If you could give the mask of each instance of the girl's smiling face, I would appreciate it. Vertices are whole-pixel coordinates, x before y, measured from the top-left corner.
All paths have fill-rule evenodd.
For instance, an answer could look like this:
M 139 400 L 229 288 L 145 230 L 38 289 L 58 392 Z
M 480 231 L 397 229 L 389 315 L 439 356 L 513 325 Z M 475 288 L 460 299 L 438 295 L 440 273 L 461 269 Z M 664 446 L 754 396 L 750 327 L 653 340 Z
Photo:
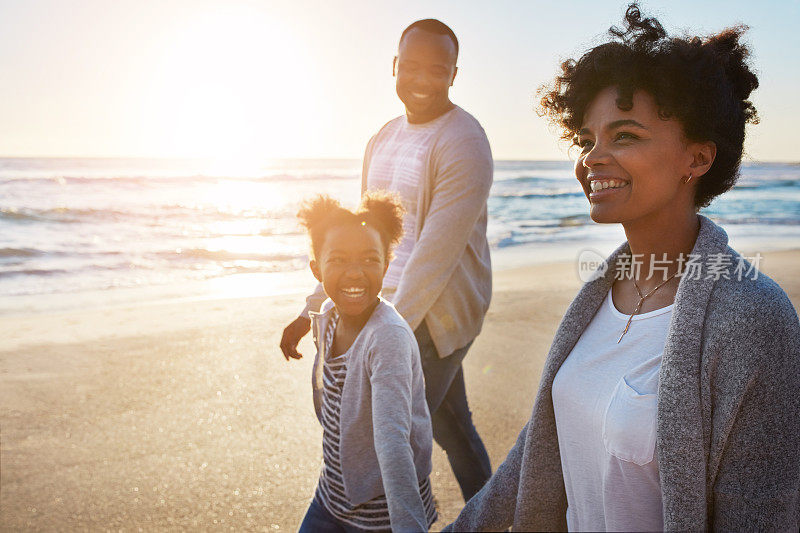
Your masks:
M 616 87 L 608 87 L 597 94 L 586 110 L 581 128 L 575 138 L 581 152 L 575 164 L 575 173 L 590 203 L 590 216 L 597 223 L 624 223 L 667 221 L 675 215 L 694 208 L 694 183 L 687 186 L 684 182 L 691 172 L 696 147 L 686 139 L 681 125 L 677 120 L 660 118 L 654 97 L 643 91 L 636 91 L 633 96 L 631 109 L 626 111 L 617 106 L 618 93 Z
M 342 318 L 353 318 L 367 320 L 375 307 L 385 273 L 388 267 L 388 258 L 379 233 L 375 228 L 365 225 L 348 224 L 333 227 L 327 231 L 318 255 L 310 264 L 312 271 L 317 279 L 321 282 L 326 293 L 333 301 Z

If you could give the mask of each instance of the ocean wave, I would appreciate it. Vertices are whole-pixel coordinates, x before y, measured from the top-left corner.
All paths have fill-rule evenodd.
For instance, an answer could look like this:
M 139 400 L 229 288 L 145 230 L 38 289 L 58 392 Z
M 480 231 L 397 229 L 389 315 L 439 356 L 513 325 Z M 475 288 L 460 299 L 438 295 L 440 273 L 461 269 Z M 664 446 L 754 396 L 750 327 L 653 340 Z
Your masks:
M 0 258 L 4 258 L 9 257 L 13 258 L 18 257 L 33 257 L 43 255 L 45 252 L 41 250 L 30 248 L 11 248 L 7 247 L 5 248 L 0 248 Z
M 505 248 L 531 242 L 550 241 L 569 238 L 568 236 L 589 226 L 595 225 L 587 214 L 575 214 L 549 219 L 504 219 L 499 226 L 495 226 L 493 233 L 490 237 L 490 243 L 493 248 Z
M 0 278 L 5 278 L 24 275 L 41 276 L 49 276 L 61 274 L 69 274 L 74 273 L 74 271 L 65 269 L 54 268 L 50 269 L 44 268 L 32 268 L 16 268 L 5 270 L 0 270 Z
M 800 186 L 800 180 L 796 179 L 769 179 L 763 178 L 757 181 L 753 180 L 740 184 L 738 183 L 734 186 L 734 190 L 753 190 L 755 189 L 764 190 L 772 188 L 777 188 L 796 187 Z
M 0 220 L 23 221 L 40 221 L 45 219 L 40 215 L 29 211 L 31 210 L 21 210 L 14 208 L 0 208 Z
M 358 173 L 352 174 L 323 174 L 292 175 L 290 174 L 282 174 L 270 175 L 257 178 L 227 178 L 246 181 L 269 182 L 274 182 L 289 181 L 293 182 L 312 181 L 326 181 L 349 180 L 359 179 L 360 177 Z
M 741 225 L 745 224 L 756 225 L 763 225 L 800 226 L 800 218 L 780 217 L 771 217 L 767 216 L 757 217 L 731 217 L 723 215 L 713 214 L 710 217 L 717 223 L 723 225 Z
M 581 191 L 555 190 L 557 191 L 544 191 L 540 192 L 526 191 L 519 191 L 495 194 L 490 195 L 492 198 L 507 199 L 532 199 L 555 198 L 578 197 L 583 197 L 584 193 Z
M 171 177 L 157 178 L 153 178 L 142 176 L 131 176 L 111 177 L 101 176 L 95 177 L 53 175 L 33 177 L 28 176 L 22 177 L 16 177 L 12 176 L 0 177 L 0 186 L 4 185 L 19 184 L 33 184 L 40 185 L 44 183 L 51 182 L 58 185 L 95 184 L 102 182 L 107 182 L 117 184 L 125 184 L 144 185 L 151 181 L 159 181 L 159 179 L 165 181 L 178 180 L 185 181 L 187 177 L 175 178 Z
M 296 264 L 289 268 L 288 269 L 285 263 L 265 263 L 258 265 L 226 265 L 223 272 L 219 273 L 218 276 L 234 274 L 251 274 L 264 273 L 285 272 L 288 270 L 297 270 L 306 267 L 307 269 L 307 264 Z
M 357 191 L 358 165 L 353 162 L 306 166 L 292 164 L 256 167 L 249 176 L 220 176 L 211 174 L 225 167 L 153 166 L 115 162 L 24 163 L 16 160 L 5 165 L 0 158 L 0 238 L 0 294 L 23 291 L 42 293 L 127 286 L 142 286 L 221 277 L 234 274 L 285 271 L 306 268 L 307 241 L 295 217 L 298 200 L 315 191 Z M 488 204 L 491 246 L 495 249 L 532 242 L 575 243 L 608 231 L 604 228 L 594 228 L 581 190 L 566 162 L 497 162 L 495 166 L 495 181 Z M 744 167 L 738 189 L 714 202 L 704 213 L 740 233 L 792 239 L 800 232 L 800 176 L 797 166 L 766 164 Z
M 566 216 L 559 218 L 559 227 L 572 227 L 579 226 L 588 225 L 593 223 L 590 216 L 581 214 L 583 215 L 572 215 Z
M 573 163 L 569 161 L 506 161 L 501 160 L 495 161 L 494 174 L 494 180 L 497 182 L 516 182 L 530 180 L 539 180 L 552 182 L 554 180 L 574 179 L 573 174 Z
M 16 220 L 23 221 L 45 221 L 65 223 L 72 223 L 81 222 L 85 219 L 91 219 L 100 218 L 104 220 L 108 220 L 123 219 L 129 217 L 132 213 L 124 211 L 111 209 L 78 208 L 64 207 L 55 207 L 57 208 L 39 209 L 25 208 L 21 209 L 17 208 L 0 208 L 0 219 Z
M 294 220 L 296 212 L 293 206 L 286 206 L 282 209 L 263 209 L 253 206 L 237 211 L 227 209 L 223 206 L 180 204 L 168 204 L 154 207 L 145 212 L 128 212 L 132 216 L 152 218 L 166 217 L 170 218 L 199 217 L 210 220 L 217 221 L 252 219 L 273 220 L 290 219 Z
M 183 249 L 179 248 L 174 250 L 157 252 L 155 255 L 160 258 L 169 260 L 184 259 L 198 259 L 219 262 L 249 261 L 260 262 L 283 262 L 295 260 L 305 257 L 303 254 L 278 254 L 233 252 L 228 250 L 217 250 L 200 248 Z
M 498 248 L 504 248 L 521 244 L 512 236 L 505 236 L 498 239 L 492 244 Z
M 547 186 L 552 186 L 557 183 L 575 184 L 575 178 L 571 175 L 571 171 L 567 173 L 548 171 L 532 173 L 528 172 L 516 173 L 496 170 L 494 178 L 495 185 L 503 188 L 518 187 L 524 184 L 533 184 Z M 734 189 L 762 189 L 792 187 L 800 187 L 800 179 L 791 176 L 792 172 L 787 172 L 779 170 L 773 174 L 746 174 L 735 184 Z M 767 171 L 773 171 L 769 167 Z
M 211 175 L 148 176 L 81 176 L 59 175 L 36 177 L 16 177 L 12 176 L 0 177 L 0 186 L 8 184 L 39 184 L 50 182 L 59 185 L 96 185 L 102 183 L 106 183 L 113 186 L 127 185 L 140 186 L 147 186 L 165 184 L 173 184 L 186 185 L 192 183 L 217 183 L 226 181 L 267 183 L 272 182 L 296 182 L 319 181 L 353 180 L 359 178 L 358 173 L 329 174 L 325 173 L 291 174 L 287 172 L 257 176 Z
M 44 277 L 64 274 L 79 277 L 96 276 L 102 273 L 123 273 L 122 278 L 142 276 L 145 272 L 154 273 L 185 270 L 198 273 L 208 270 L 203 277 L 212 276 L 222 273 L 272 272 L 285 269 L 287 264 L 294 263 L 296 268 L 305 263 L 305 255 L 267 255 L 245 254 L 198 249 L 148 254 L 145 258 L 126 255 L 118 252 L 93 254 L 74 254 L 68 260 L 68 267 L 57 261 L 51 267 L 41 261 L 16 261 L 8 263 L 0 262 L 0 278 L 7 278 L 15 276 L 35 276 Z M 104 258 L 111 255 L 124 256 L 124 258 L 110 261 Z M 192 259 L 196 262 L 187 264 L 184 259 Z M 205 260 L 202 265 L 197 264 L 197 260 Z M 66 256 L 70 254 L 63 253 L 58 255 Z M 157 260 L 153 261 L 153 256 L 157 256 Z
M 493 177 L 494 182 L 506 186 L 511 186 L 522 183 L 538 183 L 551 184 L 554 182 L 574 183 L 574 178 L 570 171 L 539 171 L 532 173 L 530 171 L 517 173 L 513 172 L 501 171 L 496 170 Z
M 587 215 L 579 214 L 581 215 L 568 215 L 552 219 L 523 219 L 515 221 L 506 221 L 518 229 L 527 230 L 562 228 L 574 227 L 588 225 L 592 224 L 591 218 Z
M 133 209 L 129 210 L 98 208 L 59 207 L 42 209 L 28 208 L 0 208 L 0 220 L 69 223 L 92 222 L 98 221 L 103 222 L 137 221 L 148 226 L 162 226 L 164 219 L 173 220 L 187 219 L 195 222 L 199 219 L 210 222 L 233 221 L 248 219 L 256 219 L 271 220 L 293 218 L 294 212 L 288 208 L 281 211 L 274 210 L 262 212 L 256 210 L 230 211 L 222 207 L 199 205 L 187 205 L 173 204 L 171 205 L 153 206 L 141 211 Z

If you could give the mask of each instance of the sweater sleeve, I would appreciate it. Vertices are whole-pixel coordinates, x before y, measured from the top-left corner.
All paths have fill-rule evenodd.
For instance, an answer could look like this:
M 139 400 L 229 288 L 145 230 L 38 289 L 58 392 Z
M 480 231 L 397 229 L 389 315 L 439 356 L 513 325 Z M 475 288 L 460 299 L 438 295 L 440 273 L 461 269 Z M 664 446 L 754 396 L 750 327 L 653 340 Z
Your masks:
M 369 361 L 372 409 L 373 437 L 390 516 L 392 531 L 427 531 L 427 519 L 420 492 L 410 440 L 412 420 L 413 355 L 412 336 L 402 326 L 389 326 L 373 333 L 381 339 L 370 348 Z
M 521 431 L 515 444 L 504 461 L 483 488 L 468 501 L 454 522 L 443 529 L 443 531 L 503 531 L 511 526 L 514 519 L 520 472 L 524 454 L 529 422 Z
M 787 297 L 783 294 L 759 310 L 759 320 L 730 343 L 730 347 L 743 346 L 749 353 L 737 355 L 737 359 L 757 360 L 757 371 L 739 377 L 747 382 L 732 423 L 713 488 L 713 529 L 718 530 L 776 530 L 797 531 L 800 526 L 800 327 L 797 316 Z M 725 391 L 718 391 L 718 402 L 724 400 Z
M 405 266 L 392 303 L 413 329 L 417 328 L 445 288 L 460 259 L 465 252 L 468 240 L 478 219 L 484 211 L 492 182 L 493 164 L 488 141 L 481 130 L 467 136 L 448 141 L 435 156 L 432 195 L 430 205 L 424 220 L 424 225 Z

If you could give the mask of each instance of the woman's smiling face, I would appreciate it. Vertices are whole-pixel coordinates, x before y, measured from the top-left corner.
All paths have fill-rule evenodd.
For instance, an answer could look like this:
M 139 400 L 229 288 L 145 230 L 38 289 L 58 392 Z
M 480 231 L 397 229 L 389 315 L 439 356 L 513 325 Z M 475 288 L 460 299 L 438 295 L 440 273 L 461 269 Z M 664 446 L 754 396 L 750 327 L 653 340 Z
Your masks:
M 694 208 L 694 187 L 683 183 L 690 173 L 693 159 L 691 144 L 684 135 L 682 126 L 677 120 L 660 118 L 654 97 L 643 91 L 635 91 L 631 109 L 626 111 L 617 106 L 618 93 L 616 87 L 608 87 L 597 94 L 586 110 L 581 128 L 578 132 L 576 142 L 582 151 L 575 164 L 575 173 L 590 203 L 590 216 L 597 223 L 629 223 L 667 221 L 673 216 Z

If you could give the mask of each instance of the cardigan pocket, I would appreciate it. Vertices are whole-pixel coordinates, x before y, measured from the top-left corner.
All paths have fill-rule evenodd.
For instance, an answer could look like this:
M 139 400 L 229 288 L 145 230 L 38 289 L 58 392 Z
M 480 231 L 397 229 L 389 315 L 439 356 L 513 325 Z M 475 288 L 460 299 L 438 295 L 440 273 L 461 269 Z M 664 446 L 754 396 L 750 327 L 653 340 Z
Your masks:
M 654 456 L 656 435 L 657 394 L 641 394 L 631 387 L 624 376 L 617 383 L 603 418 L 603 441 L 606 451 L 618 459 L 642 466 L 652 461 Z

